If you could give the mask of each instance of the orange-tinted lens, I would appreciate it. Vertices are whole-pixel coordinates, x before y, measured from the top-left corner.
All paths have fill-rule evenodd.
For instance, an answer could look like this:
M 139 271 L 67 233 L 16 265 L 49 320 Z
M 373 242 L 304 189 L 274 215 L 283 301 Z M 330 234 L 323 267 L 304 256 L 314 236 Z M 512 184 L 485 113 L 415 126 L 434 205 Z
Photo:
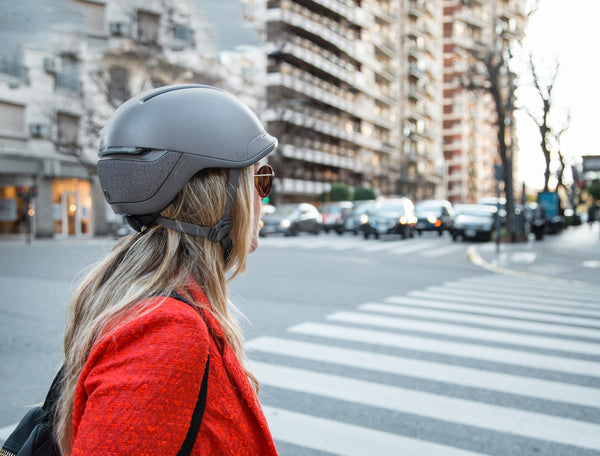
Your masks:
M 258 193 L 261 198 L 266 198 L 269 194 L 272 188 L 273 183 L 274 173 L 273 169 L 268 165 L 262 165 L 257 171 L 255 175 L 255 185 Z

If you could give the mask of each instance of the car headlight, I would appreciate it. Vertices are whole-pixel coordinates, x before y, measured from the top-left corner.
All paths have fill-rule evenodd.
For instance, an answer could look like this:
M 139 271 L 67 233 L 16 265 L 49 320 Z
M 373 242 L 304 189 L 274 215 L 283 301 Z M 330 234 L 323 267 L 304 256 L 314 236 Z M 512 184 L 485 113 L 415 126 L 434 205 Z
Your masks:
M 399 223 L 403 225 L 404 225 L 408 223 L 408 218 L 405 216 L 403 216 L 399 218 Z
M 285 219 L 281 221 L 280 225 L 284 228 L 289 228 L 291 225 L 291 223 L 289 219 Z
M 428 215 L 427 218 L 428 222 L 432 223 L 430 224 L 435 224 L 437 221 L 437 217 L 433 215 Z
M 368 223 L 369 219 L 369 217 L 365 214 L 361 216 L 360 219 L 361 224 L 365 224 Z

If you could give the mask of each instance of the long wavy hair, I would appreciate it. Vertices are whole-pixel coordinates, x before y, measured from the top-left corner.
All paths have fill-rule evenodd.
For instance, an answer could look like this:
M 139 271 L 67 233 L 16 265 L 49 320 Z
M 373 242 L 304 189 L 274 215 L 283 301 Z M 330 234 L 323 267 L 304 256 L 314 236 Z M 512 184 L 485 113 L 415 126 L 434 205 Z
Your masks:
M 70 455 L 73 441 L 72 426 L 74 397 L 77 383 L 91 349 L 100 336 L 116 329 L 136 316 L 152 310 L 140 304 L 147 297 L 176 290 L 196 306 L 200 306 L 185 289 L 191 278 L 201 286 L 212 308 L 207 310 L 212 312 L 222 327 L 225 337 L 242 364 L 245 360 L 242 333 L 234 311 L 228 303 L 227 282 L 244 270 L 254 230 L 253 221 L 253 165 L 241 170 L 239 183 L 231 212 L 234 223 L 231 233 L 233 248 L 231 259 L 226 266 L 221 245 L 202 237 L 194 236 L 157 226 L 120 240 L 106 258 L 93 268 L 74 293 L 68 308 L 64 342 L 65 362 L 64 380 L 55 413 L 55 437 L 64 455 Z M 211 226 L 220 220 L 226 204 L 227 169 L 208 169 L 200 172 L 189 181 L 175 199 L 161 214 L 165 217 L 202 225 Z M 254 375 L 245 370 L 257 391 L 258 385 Z

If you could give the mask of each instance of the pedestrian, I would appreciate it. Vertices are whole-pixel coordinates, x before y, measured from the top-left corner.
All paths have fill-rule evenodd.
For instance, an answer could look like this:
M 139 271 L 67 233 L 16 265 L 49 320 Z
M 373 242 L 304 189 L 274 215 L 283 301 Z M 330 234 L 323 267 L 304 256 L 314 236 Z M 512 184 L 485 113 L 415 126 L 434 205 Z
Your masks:
M 64 375 L 54 421 L 54 433 L 63 455 L 177 455 L 188 433 L 206 369 L 208 373 L 206 407 L 191 455 L 276 455 L 276 449 L 257 397 L 258 381 L 245 366 L 242 335 L 233 306 L 228 301 L 227 282 L 246 268 L 247 254 L 257 249 L 261 202 L 271 189 L 274 173 L 268 165 L 258 166 L 260 161 L 276 148 L 277 140 L 266 132 L 255 115 L 239 99 L 219 89 L 194 84 L 161 87 L 134 97 L 119 107 L 105 125 L 100 140 L 98 174 L 104 195 L 116 213 L 124 215 L 137 232 L 120 239 L 106 258 L 87 275 L 70 302 L 64 340 L 65 362 Z

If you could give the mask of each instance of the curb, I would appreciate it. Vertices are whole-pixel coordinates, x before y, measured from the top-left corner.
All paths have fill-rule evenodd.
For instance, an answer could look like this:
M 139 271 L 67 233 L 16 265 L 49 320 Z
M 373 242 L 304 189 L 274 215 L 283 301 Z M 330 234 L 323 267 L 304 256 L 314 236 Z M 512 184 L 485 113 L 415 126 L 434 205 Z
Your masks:
M 589 283 L 582 281 L 564 279 L 515 270 L 493 265 L 482 259 L 474 245 L 470 245 L 467 250 L 467 255 L 469 259 L 474 265 L 495 273 L 514 276 L 524 278 L 535 280 L 546 281 L 568 285 L 577 286 L 589 286 Z

